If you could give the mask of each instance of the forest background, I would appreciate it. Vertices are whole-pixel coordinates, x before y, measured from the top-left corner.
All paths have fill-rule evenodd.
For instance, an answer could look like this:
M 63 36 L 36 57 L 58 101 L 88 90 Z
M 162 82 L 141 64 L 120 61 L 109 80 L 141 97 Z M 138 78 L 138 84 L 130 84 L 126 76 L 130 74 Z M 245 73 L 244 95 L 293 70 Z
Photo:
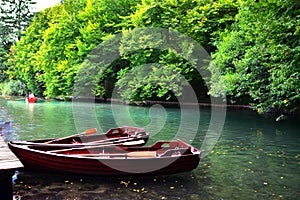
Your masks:
M 79 71 L 85 67 L 87 59 L 91 51 L 101 44 L 111 39 L 114 35 L 122 33 L 122 37 L 118 47 L 121 57 L 102 69 L 97 78 L 97 87 L 91 92 L 98 97 L 111 98 L 113 88 L 118 87 L 120 99 L 133 102 L 147 100 L 176 101 L 181 95 L 188 83 L 193 87 L 199 102 L 210 102 L 210 96 L 226 96 L 228 104 L 237 104 L 250 105 L 259 113 L 275 112 L 279 117 L 299 112 L 300 98 L 300 67 L 299 63 L 300 57 L 300 4 L 295 0 L 167 0 L 66 0 L 60 4 L 36 13 L 31 13 L 30 6 L 34 3 L 30 0 L 1 1 L 0 42 L 0 92 L 4 95 L 26 95 L 30 90 L 38 96 L 50 98 L 61 97 L 68 97 L 73 95 L 75 78 Z M 201 69 L 211 74 L 211 78 L 205 81 L 192 64 L 173 50 L 169 49 L 142 48 L 135 52 L 124 53 L 124 42 L 143 46 L 143 41 L 128 36 L 132 30 L 139 28 L 154 28 L 162 28 L 178 32 L 191 38 L 204 47 L 211 57 L 212 61 Z M 133 70 L 136 72 L 133 79 L 128 79 L 126 73 Z M 186 52 L 193 55 L 193 47 L 187 47 Z M 174 71 L 179 72 L 182 76 L 174 76 Z M 141 66 L 148 65 L 147 73 Z M 189 82 L 184 82 L 183 78 Z

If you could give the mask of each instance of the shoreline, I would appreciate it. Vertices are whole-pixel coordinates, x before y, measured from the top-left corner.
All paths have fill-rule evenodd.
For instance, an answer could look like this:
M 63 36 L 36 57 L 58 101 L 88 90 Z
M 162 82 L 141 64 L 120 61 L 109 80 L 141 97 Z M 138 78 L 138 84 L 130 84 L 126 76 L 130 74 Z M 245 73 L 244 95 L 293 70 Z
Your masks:
M 196 103 L 190 102 L 176 102 L 156 101 L 152 100 L 134 101 L 133 102 L 120 99 L 109 99 L 111 98 L 106 99 L 97 97 L 84 97 L 72 98 L 74 97 L 60 98 L 58 96 L 57 100 L 66 101 L 72 101 L 85 102 L 106 103 L 111 103 L 127 105 L 138 106 L 142 106 L 149 107 L 157 104 L 161 105 L 165 107 L 174 108 L 180 108 L 180 106 L 192 107 L 193 106 L 205 107 L 226 108 L 234 109 L 249 110 L 253 111 L 253 107 L 249 105 L 233 104 L 225 104 L 227 103 L 221 104 L 213 104 L 205 102 L 200 102 Z
M 65 101 L 69 102 L 73 101 L 78 102 L 101 103 L 110 103 L 122 105 L 138 106 L 145 107 L 150 107 L 157 104 L 167 108 L 181 108 L 179 107 L 183 106 L 186 108 L 191 108 L 197 106 L 199 106 L 199 108 L 216 108 L 234 110 L 242 110 L 256 113 L 257 111 L 254 110 L 253 106 L 244 104 L 232 104 L 224 103 L 216 104 L 212 104 L 208 102 L 200 102 L 196 103 L 190 102 L 178 102 L 156 101 L 152 100 L 136 101 L 128 101 L 120 99 L 116 99 L 106 98 L 108 99 L 97 97 L 82 97 L 84 96 L 78 97 L 69 96 L 67 97 L 59 97 L 58 95 L 58 97 L 50 99 L 44 98 L 45 100 L 49 100 L 49 102 L 52 100 L 61 101 Z M 299 110 L 293 113 L 287 114 L 282 114 L 274 112 L 269 112 L 263 114 L 265 115 L 270 115 L 279 116 L 283 115 L 288 116 L 300 116 L 300 107 Z M 9 101 L 9 96 L 1 96 L 2 97 Z M 22 97 L 20 96 L 15 96 L 20 98 Z

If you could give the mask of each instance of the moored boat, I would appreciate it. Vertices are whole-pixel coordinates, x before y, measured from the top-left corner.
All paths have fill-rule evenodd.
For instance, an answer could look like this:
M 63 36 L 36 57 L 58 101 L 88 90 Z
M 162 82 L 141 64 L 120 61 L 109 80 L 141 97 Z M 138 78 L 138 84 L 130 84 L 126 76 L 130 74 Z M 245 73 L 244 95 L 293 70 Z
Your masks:
M 41 146 L 29 145 L 21 145 L 10 142 L 8 144 L 10 148 L 21 161 L 25 167 L 25 169 L 46 172 L 51 172 L 67 174 L 80 175 L 157 175 L 179 173 L 193 170 L 198 166 L 200 159 L 201 151 L 190 145 L 180 140 L 173 140 L 171 141 L 158 141 L 151 146 L 135 147 L 108 145 L 88 146 L 76 148 L 56 149 L 52 149 L 50 150 Z
M 142 146 L 148 141 L 149 137 L 149 133 L 146 132 L 145 129 L 136 127 L 128 126 L 122 126 L 124 127 L 113 128 L 109 129 L 106 133 L 101 134 L 97 133 L 97 129 L 95 128 L 87 130 L 82 133 L 77 134 L 64 137 L 60 138 L 52 138 L 42 139 L 23 141 L 12 141 L 11 143 L 19 145 L 30 145 L 36 148 L 40 147 L 41 148 L 49 150 L 54 149 L 59 149 L 76 147 L 85 146 L 110 145 L 116 145 L 120 143 L 125 144 L 129 146 L 134 145 Z
M 26 97 L 25 101 L 26 99 L 26 103 L 36 103 L 37 101 L 37 97 Z

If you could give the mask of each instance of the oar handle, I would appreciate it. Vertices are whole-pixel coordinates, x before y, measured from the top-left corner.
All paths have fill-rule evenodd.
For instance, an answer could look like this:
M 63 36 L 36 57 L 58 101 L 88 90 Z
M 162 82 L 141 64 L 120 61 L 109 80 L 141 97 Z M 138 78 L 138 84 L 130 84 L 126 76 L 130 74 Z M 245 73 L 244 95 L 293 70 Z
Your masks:
M 44 143 L 47 144 L 48 144 L 59 141 L 70 138 L 82 135 L 95 133 L 97 132 L 97 128 L 95 128 L 87 130 L 82 133 L 76 134 L 69 136 L 61 138 L 58 138 Z

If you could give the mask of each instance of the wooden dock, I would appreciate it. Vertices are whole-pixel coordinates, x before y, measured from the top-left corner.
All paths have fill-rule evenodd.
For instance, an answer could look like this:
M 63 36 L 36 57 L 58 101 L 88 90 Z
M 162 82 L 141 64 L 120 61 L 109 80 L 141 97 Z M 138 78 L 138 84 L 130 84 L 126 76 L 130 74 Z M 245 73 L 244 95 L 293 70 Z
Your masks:
M 12 177 L 16 170 L 24 167 L 22 164 L 19 160 L 10 150 L 7 145 L 2 138 L 1 136 L 0 139 L 0 190 L 1 198 L 6 199 L 13 199 L 13 192 Z

